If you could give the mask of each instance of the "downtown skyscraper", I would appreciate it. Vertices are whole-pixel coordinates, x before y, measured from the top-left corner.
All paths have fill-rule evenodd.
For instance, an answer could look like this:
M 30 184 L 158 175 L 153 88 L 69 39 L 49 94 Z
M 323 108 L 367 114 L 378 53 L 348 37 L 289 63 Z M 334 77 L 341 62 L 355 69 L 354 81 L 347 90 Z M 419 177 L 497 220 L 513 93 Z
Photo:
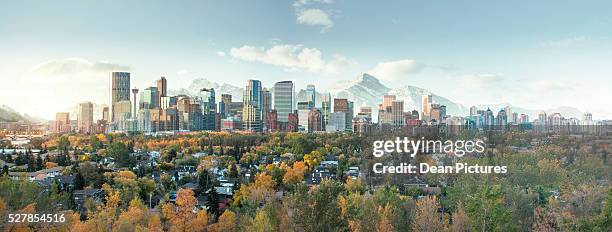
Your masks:
M 259 132 L 262 130 L 262 126 L 263 94 L 261 81 L 257 80 L 248 80 L 243 96 L 243 116 L 242 120 L 243 124 L 243 129 L 248 131 Z
M 130 72 L 112 72 L 111 75 L 111 121 L 114 122 L 120 119 L 119 116 L 124 113 L 125 104 L 129 104 L 130 98 Z M 122 103 L 121 106 L 118 106 L 119 102 L 124 102 L 122 101 L 127 101 L 127 103 Z M 121 112 L 119 112 L 118 108 L 121 108 Z M 129 109 L 131 107 L 128 107 L 128 112 L 130 112 Z
M 277 122 L 282 123 L 287 123 L 289 114 L 294 113 L 295 107 L 294 99 L 295 101 L 294 83 L 291 81 L 283 81 L 275 83 L 274 88 L 274 107 L 277 111 Z

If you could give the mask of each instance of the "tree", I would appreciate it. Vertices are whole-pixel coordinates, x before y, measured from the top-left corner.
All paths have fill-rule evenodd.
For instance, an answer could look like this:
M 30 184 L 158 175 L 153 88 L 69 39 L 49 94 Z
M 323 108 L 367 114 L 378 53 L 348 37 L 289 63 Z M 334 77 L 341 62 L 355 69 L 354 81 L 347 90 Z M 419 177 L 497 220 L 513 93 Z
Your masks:
M 127 147 L 124 143 L 120 142 L 114 142 L 108 147 L 107 152 L 107 154 L 115 159 L 115 163 L 116 162 L 121 166 L 128 166 L 132 163 L 129 161 L 131 161 L 128 148 Z
M 416 231 L 432 231 L 432 232 L 444 230 L 444 224 L 441 219 L 439 213 L 438 215 L 438 210 L 440 206 L 436 197 L 434 196 L 428 196 L 424 198 L 417 201 L 417 210 L 413 225 L 413 230 Z
M 214 187 L 210 189 L 208 193 L 208 201 L 206 202 L 206 206 L 207 206 L 209 210 L 212 215 L 217 216 L 219 212 L 219 197 L 217 192 L 215 188 Z
M 455 212 L 452 216 L 452 231 L 457 232 L 462 232 L 469 231 L 470 229 L 469 223 L 469 219 L 465 211 L 462 203 L 458 201 Z
M 235 213 L 230 210 L 226 210 L 219 218 L 218 222 L 212 225 L 212 231 L 225 232 L 230 232 L 237 231 L 238 227 L 237 226 L 237 217 L 236 213 Z
M 379 219 L 376 230 L 378 232 L 391 232 L 395 231 L 395 229 L 392 224 L 391 222 L 391 218 L 393 214 L 393 206 L 389 205 L 388 205 L 383 208 L 384 207 L 379 207 Z
M 85 181 L 83 176 L 80 171 L 77 171 L 77 172 L 73 181 L 74 189 L 77 190 L 82 190 L 85 184 Z
M 163 232 L 163 227 L 161 223 L 161 221 L 158 215 L 156 214 L 151 215 L 149 218 L 147 229 L 148 232 Z

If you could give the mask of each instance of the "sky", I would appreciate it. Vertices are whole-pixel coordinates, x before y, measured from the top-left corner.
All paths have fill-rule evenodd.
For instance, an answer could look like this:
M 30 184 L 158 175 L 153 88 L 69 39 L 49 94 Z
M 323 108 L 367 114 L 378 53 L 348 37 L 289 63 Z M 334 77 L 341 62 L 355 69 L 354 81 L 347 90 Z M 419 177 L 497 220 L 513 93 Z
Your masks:
M 343 0 L 245 1 L 226 0 L 221 1 L 3 1 L 0 5 L 0 102 L 20 112 L 52 120 L 57 111 L 66 111 L 84 100 L 107 105 L 109 101 L 109 72 L 114 71 L 131 71 L 133 87 L 151 87 L 160 76 L 166 76 L 170 89 L 186 88 L 193 79 L 204 78 L 216 82 L 244 86 L 247 79 L 259 79 L 268 87 L 281 80 L 294 80 L 299 90 L 312 82 L 322 92 L 339 81 L 352 79 L 364 72 L 372 74 L 389 86 L 411 85 L 424 88 L 466 106 L 482 104 L 509 104 L 531 109 L 547 109 L 562 106 L 572 106 L 584 112 L 592 112 L 595 119 L 612 119 L 612 13 L 612 1 L 387 1 Z

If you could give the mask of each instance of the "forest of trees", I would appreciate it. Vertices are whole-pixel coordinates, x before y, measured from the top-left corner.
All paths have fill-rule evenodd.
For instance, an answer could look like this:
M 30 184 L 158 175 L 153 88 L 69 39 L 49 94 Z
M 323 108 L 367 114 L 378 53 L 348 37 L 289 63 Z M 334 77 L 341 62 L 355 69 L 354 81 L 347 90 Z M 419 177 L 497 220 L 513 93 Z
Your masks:
M 78 231 L 612 231 L 612 190 L 610 183 L 612 168 L 608 154 L 611 150 L 610 137 L 539 135 L 526 132 L 507 132 L 488 139 L 496 140 L 489 154 L 462 157 L 461 163 L 508 166 L 508 174 L 421 174 L 428 185 L 441 188 L 439 193 L 430 193 L 414 187 L 408 188 L 400 184 L 402 176 L 375 176 L 367 172 L 372 162 L 371 141 L 382 135 L 328 134 L 317 135 L 295 133 L 255 134 L 203 133 L 164 137 L 109 135 L 74 135 L 49 138 L 41 143 L 40 148 L 56 152 L 54 157 L 47 158 L 39 166 L 36 155 L 14 154 L 15 159 L 26 159 L 38 169 L 51 163 L 68 162 L 65 174 L 75 176 L 75 189 L 101 188 L 106 193 L 103 202 L 85 201 L 84 211 L 77 210 L 70 190 L 59 188 L 55 182 L 48 192 L 33 182 L 0 177 L 0 218 L 5 218 L 8 213 L 60 212 L 66 215 L 67 222 L 55 224 L 0 223 L 0 228 L 6 231 L 27 231 L 31 230 Z M 208 210 L 196 206 L 198 193 L 179 187 L 186 182 L 193 181 L 202 189 L 211 189 L 216 183 L 208 178 L 213 167 L 226 167 L 237 185 L 227 207 L 220 211 L 217 205 L 209 204 Z M 197 180 L 171 181 L 169 175 L 163 175 L 157 183 L 146 176 L 151 172 L 169 170 L 186 163 L 198 166 Z M 331 157 L 338 161 L 337 179 L 325 179 L 317 185 L 306 185 L 305 178 L 322 161 Z M 134 152 L 161 151 L 158 166 L 140 169 L 134 168 L 138 160 L 129 154 Z M 111 171 L 91 165 L 105 157 L 114 157 L 120 171 Z M 351 166 L 358 166 L 366 173 L 355 181 L 342 174 Z M 156 207 L 148 208 L 149 194 L 166 196 Z M 237 178 L 248 172 L 242 168 L 250 165 L 260 166 L 249 179 Z M 430 156 L 418 156 L 414 162 L 434 162 Z M 527 152 L 515 152 L 510 146 L 530 147 Z M 168 193 L 176 191 L 177 198 L 173 203 L 167 200 Z M 284 162 L 273 164 L 272 157 L 282 157 Z M 460 134 L 458 139 L 481 135 Z M 193 155 L 200 152 L 208 155 L 197 158 Z

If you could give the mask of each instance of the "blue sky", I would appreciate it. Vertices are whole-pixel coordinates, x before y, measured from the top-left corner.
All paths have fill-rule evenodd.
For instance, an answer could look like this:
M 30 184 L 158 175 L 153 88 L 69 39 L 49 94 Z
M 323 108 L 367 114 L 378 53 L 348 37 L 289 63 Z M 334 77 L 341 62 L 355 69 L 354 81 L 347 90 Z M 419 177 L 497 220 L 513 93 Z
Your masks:
M 186 87 L 192 79 L 203 77 L 216 82 L 225 82 L 241 86 L 250 78 L 261 79 L 266 87 L 280 80 L 295 80 L 299 89 L 312 82 L 323 91 L 337 81 L 351 79 L 363 72 L 371 72 L 390 86 L 411 85 L 426 88 L 461 104 L 506 103 L 534 109 L 544 109 L 567 105 L 595 113 L 594 118 L 611 118 L 612 54 L 612 4 L 605 1 L 397 1 L 300 0 L 292 1 L 16 1 L 0 3 L 0 104 L 6 104 L 22 112 L 52 118 L 54 113 L 86 100 L 102 103 L 108 102 L 108 70 L 127 69 L 133 74 L 133 84 L 138 87 L 146 87 L 162 74 L 168 77 L 170 88 Z

